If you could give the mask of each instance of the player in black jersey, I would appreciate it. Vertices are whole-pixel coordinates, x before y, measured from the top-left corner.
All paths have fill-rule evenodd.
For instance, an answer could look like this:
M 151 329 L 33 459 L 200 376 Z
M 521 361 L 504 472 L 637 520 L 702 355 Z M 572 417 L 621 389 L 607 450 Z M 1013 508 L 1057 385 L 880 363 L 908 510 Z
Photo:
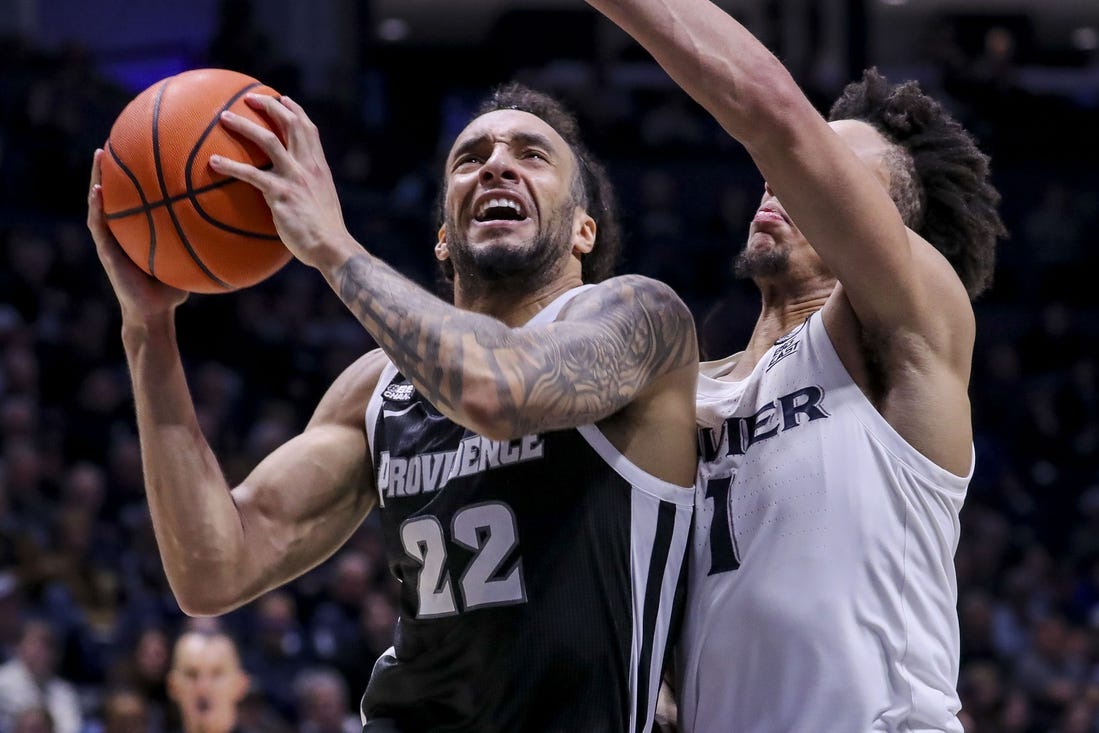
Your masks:
M 347 232 L 317 131 L 300 106 L 286 97 L 248 100 L 275 121 L 280 137 L 233 115 L 222 123 L 261 146 L 273 161 L 268 171 L 214 157 L 210 165 L 263 191 L 285 245 L 323 275 L 381 348 L 362 357 L 332 384 L 304 431 L 264 459 L 238 487 L 228 487 L 196 420 L 175 338 L 174 312 L 186 295 L 151 280 L 128 261 L 103 224 L 97 151 L 89 198 L 89 226 L 122 306 L 124 342 L 133 380 L 150 508 L 167 574 L 181 607 L 190 614 L 221 614 L 310 569 L 335 552 L 376 503 L 380 507 L 390 568 L 402 584 L 402 608 L 393 648 L 378 660 L 362 705 L 367 731 L 650 731 L 661 670 L 678 613 L 695 470 L 694 399 L 698 354 L 691 312 L 666 285 L 640 276 L 608 277 L 617 245 L 615 216 L 606 175 L 580 141 L 575 121 L 556 101 L 522 86 L 499 88 L 456 140 L 447 158 L 436 256 L 454 276 L 454 306 L 431 295 L 365 251 Z

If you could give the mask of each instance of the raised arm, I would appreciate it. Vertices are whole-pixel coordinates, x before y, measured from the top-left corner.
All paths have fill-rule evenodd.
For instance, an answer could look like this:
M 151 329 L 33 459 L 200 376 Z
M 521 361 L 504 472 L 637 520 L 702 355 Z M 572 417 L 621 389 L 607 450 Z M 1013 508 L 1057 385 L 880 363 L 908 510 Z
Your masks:
M 146 491 L 156 537 L 169 583 L 182 610 L 193 615 L 219 614 L 238 606 L 315 566 L 334 552 L 362 520 L 375 501 L 365 429 L 366 398 L 381 369 L 380 352 L 365 356 L 334 383 L 303 433 L 264 459 L 239 487 L 230 489 L 216 458 L 201 432 L 176 341 L 174 313 L 186 294 L 155 282 L 130 262 L 108 230 L 103 216 L 97 151 L 89 194 L 88 224 L 99 255 L 119 299 L 123 318 L 123 342 L 132 377 Z
M 742 25 L 708 0 L 587 0 L 593 6 L 638 40 L 691 97 L 704 107 L 747 149 L 782 205 L 840 283 L 862 325 L 877 333 L 916 332 L 948 351 L 952 326 L 970 310 L 965 291 L 951 274 L 948 264 L 923 240 L 906 229 L 886 189 L 813 107 L 783 65 Z

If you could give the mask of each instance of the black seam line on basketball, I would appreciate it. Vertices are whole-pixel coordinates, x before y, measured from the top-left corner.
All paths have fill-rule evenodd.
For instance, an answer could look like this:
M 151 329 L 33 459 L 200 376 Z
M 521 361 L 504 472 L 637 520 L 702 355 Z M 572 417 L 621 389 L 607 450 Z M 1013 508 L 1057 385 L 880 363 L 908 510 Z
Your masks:
M 198 139 L 188 157 L 185 169 L 185 179 L 186 191 L 196 212 L 212 226 L 234 234 L 262 239 L 278 241 L 279 236 L 259 234 L 237 228 L 224 223 L 210 216 L 203 208 L 197 199 L 197 194 L 192 186 L 192 173 L 194 162 L 201 147 L 204 142 L 219 123 L 220 113 L 228 109 L 239 99 L 251 90 L 259 86 L 260 82 L 254 82 L 247 85 L 226 101 L 219 113 L 213 117 L 207 127 Z M 270 168 L 273 163 L 265 167 Z
M 165 180 L 159 152 L 159 113 L 163 94 L 171 79 L 167 79 L 159 88 L 154 102 L 153 119 L 153 147 L 155 168 L 162 195 L 165 200 L 170 198 Z M 227 290 L 232 289 L 232 286 L 216 277 L 199 258 L 187 238 L 169 200 L 165 207 L 175 229 L 185 249 L 199 268 L 211 281 Z
M 136 176 L 123 162 L 108 141 L 107 147 L 107 151 L 120 169 L 130 180 L 134 186 L 142 203 L 146 204 L 144 193 Z M 153 270 L 153 265 L 156 248 L 156 229 L 151 210 L 147 207 L 143 206 L 149 230 L 149 245 L 148 266 L 151 274 Z M 111 216 L 107 216 L 106 219 L 111 219 Z
M 170 203 L 176 203 L 190 197 L 189 193 L 182 193 L 169 198 L 147 203 L 142 195 L 143 205 L 119 211 L 106 215 L 107 220 L 121 219 L 164 206 Z M 238 179 L 230 178 L 225 179 L 211 183 L 194 190 L 194 195 L 198 196 L 210 191 L 218 189 L 234 183 L 245 183 Z M 247 233 L 257 238 L 272 239 L 278 239 L 277 235 L 271 235 Z M 269 163 L 259 167 L 262 170 L 270 170 L 274 165 Z

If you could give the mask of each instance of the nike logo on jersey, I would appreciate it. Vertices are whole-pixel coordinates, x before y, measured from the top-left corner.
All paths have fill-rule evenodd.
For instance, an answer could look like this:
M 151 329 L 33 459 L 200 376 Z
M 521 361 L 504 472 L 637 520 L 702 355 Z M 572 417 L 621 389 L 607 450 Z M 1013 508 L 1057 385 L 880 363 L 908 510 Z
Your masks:
M 825 394 L 824 389 L 814 385 L 797 390 L 768 403 L 749 416 L 732 416 L 726 419 L 719 428 L 700 427 L 698 431 L 699 450 L 703 461 L 709 462 L 731 455 L 744 455 L 751 446 L 803 424 L 830 416 L 822 407 Z
M 381 452 L 377 475 L 377 487 L 383 502 L 391 497 L 412 496 L 436 491 L 442 488 L 453 478 L 468 476 L 506 466 L 542 458 L 544 453 L 543 438 L 536 434 L 508 441 L 494 441 L 479 435 L 472 435 L 462 440 L 457 449 L 407 457 L 391 456 L 388 451 Z

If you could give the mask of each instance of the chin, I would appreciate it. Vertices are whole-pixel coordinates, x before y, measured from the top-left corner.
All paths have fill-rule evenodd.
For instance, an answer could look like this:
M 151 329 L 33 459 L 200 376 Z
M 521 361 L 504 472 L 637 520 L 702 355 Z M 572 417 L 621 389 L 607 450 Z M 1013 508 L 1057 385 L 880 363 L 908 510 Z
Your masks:
M 771 277 L 783 274 L 789 270 L 789 252 L 783 249 L 773 248 L 755 248 L 749 247 L 742 251 L 734 260 L 733 271 L 739 278 L 752 279 L 759 277 Z

